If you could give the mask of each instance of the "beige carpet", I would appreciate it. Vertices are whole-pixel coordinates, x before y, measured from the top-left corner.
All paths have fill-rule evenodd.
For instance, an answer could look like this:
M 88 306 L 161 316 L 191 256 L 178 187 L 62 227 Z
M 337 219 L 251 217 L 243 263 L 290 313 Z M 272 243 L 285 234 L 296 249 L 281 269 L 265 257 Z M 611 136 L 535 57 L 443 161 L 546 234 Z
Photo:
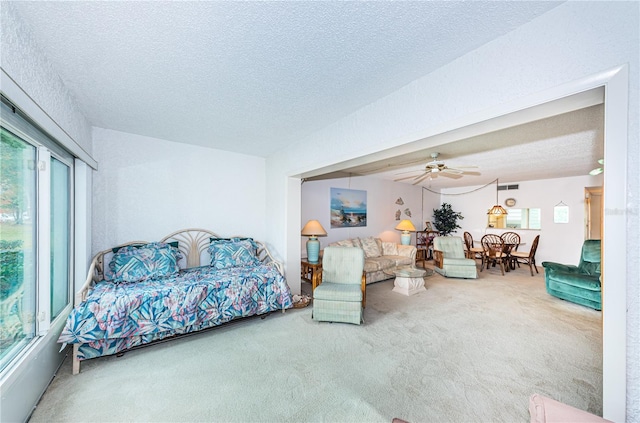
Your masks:
M 394 416 L 413 422 L 528 422 L 528 398 L 534 391 L 596 414 L 601 414 L 602 378 L 601 313 L 551 297 L 544 290 L 544 274 L 531 277 L 526 267 L 502 276 L 495 268 L 481 273 L 478 280 L 446 279 L 436 274 L 425 279 L 427 291 L 410 297 L 391 292 L 392 280 L 369 285 L 364 326 L 312 322 L 311 307 L 272 314 L 264 320 L 250 319 L 196 335 L 130 352 L 121 357 L 109 357 L 83 362 L 81 375 L 73 376 L 68 358 L 33 414 L 30 422 L 162 422 L 203 421 L 220 422 L 390 422 Z

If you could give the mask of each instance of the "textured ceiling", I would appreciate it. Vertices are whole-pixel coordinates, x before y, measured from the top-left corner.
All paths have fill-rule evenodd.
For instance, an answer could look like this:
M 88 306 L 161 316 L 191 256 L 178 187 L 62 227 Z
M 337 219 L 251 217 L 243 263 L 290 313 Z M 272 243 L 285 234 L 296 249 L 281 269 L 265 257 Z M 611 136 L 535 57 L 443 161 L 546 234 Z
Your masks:
M 604 104 L 594 106 L 504 129 L 460 140 L 456 142 L 425 150 L 413 155 L 415 159 L 422 158 L 422 162 L 398 169 L 380 172 L 380 167 L 373 163 L 360 167 L 350 168 L 347 172 L 366 174 L 384 179 L 394 180 L 404 176 L 421 175 L 426 163 L 432 160 L 429 154 L 439 152 L 438 160 L 443 160 L 448 167 L 477 166 L 466 170 L 479 173 L 479 175 L 463 175 L 459 180 L 440 176 L 432 180 L 426 179 L 419 185 L 436 188 L 443 188 L 486 184 L 497 179 L 502 183 L 586 175 L 593 169 L 600 166 L 597 161 L 604 157 Z M 403 183 L 415 183 L 414 179 L 402 180 Z M 412 172 L 399 175 L 398 172 Z
M 173 2 L 64 2 L 14 2 L 18 12 L 93 126 L 265 157 L 492 40 L 513 30 L 557 6 L 559 2 Z

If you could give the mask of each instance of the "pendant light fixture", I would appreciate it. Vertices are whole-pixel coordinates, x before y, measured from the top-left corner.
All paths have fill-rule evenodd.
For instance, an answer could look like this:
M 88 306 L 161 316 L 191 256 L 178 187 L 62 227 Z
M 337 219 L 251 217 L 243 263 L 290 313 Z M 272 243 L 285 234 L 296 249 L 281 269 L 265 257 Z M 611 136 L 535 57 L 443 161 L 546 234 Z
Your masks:
M 494 215 L 507 215 L 508 213 L 506 209 L 505 209 L 499 204 L 498 199 L 498 193 L 499 181 L 500 180 L 496 179 L 496 202 L 494 206 L 489 210 L 487 214 Z

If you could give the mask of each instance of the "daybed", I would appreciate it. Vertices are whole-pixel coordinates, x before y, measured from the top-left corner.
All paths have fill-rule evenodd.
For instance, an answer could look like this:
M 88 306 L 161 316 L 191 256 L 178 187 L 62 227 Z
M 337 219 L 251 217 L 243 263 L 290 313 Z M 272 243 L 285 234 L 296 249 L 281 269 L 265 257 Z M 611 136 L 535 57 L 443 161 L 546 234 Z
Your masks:
M 238 318 L 264 314 L 277 310 L 284 310 L 293 306 L 290 290 L 283 276 L 282 265 L 274 260 L 264 244 L 249 238 L 221 238 L 210 230 L 188 229 L 169 234 L 158 243 L 132 242 L 98 253 L 91 263 L 87 280 L 76 296 L 75 305 L 57 342 L 73 344 L 73 374 L 80 373 L 80 361 L 123 352 L 135 347 L 179 335 L 207 329 Z
M 366 238 L 356 238 L 343 240 L 328 244 L 329 246 L 358 247 L 364 249 L 365 259 L 364 270 L 365 272 L 366 284 L 388 279 L 394 277 L 393 272 L 397 267 L 410 265 L 415 266 L 417 247 L 410 245 L 402 245 L 391 242 L 383 242 L 380 238 L 368 237 Z

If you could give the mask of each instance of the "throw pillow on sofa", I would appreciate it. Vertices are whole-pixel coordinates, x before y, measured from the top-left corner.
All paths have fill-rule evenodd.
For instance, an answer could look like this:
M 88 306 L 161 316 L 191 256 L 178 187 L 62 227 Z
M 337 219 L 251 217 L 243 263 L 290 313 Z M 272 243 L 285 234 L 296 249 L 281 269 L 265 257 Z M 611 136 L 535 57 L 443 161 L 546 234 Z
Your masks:
M 396 243 L 392 242 L 382 242 L 382 255 L 385 256 L 395 256 L 399 255 L 398 251 L 398 247 Z
M 382 253 L 378 244 L 378 243 L 374 237 L 368 237 L 363 239 L 360 239 L 366 258 L 380 257 Z

